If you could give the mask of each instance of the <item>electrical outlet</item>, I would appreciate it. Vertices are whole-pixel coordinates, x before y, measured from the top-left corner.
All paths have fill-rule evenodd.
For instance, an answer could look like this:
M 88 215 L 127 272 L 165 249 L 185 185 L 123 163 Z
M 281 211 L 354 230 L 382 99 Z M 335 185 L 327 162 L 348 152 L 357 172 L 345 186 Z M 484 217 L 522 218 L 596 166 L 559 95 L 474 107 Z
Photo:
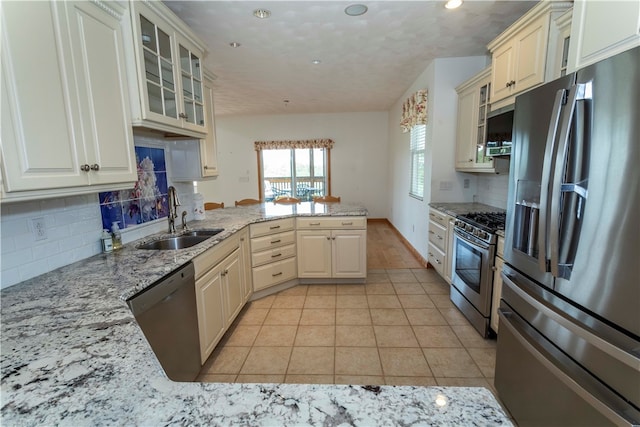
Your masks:
M 48 239 L 45 221 L 44 217 L 40 217 L 38 218 L 32 218 L 32 230 L 34 237 L 36 241 Z
M 467 178 L 464 179 L 464 184 L 463 184 L 465 189 L 468 189 L 470 185 L 470 180 Z

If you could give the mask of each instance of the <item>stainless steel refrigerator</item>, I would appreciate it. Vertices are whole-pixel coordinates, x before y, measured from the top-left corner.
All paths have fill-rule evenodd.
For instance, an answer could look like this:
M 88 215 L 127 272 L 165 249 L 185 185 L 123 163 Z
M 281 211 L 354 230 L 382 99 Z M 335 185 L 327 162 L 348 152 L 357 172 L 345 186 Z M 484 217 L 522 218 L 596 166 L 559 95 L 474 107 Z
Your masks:
M 505 261 L 496 362 L 495 385 L 500 398 L 520 426 L 640 425 L 640 47 L 622 53 L 532 90 L 516 98 L 504 253 Z

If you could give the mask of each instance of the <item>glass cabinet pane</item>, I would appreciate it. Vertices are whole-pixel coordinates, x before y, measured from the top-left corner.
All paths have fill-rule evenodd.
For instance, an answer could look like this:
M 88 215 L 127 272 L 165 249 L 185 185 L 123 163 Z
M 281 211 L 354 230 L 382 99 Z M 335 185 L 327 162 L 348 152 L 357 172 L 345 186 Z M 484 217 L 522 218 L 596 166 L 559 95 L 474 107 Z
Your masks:
M 145 18 L 144 16 L 140 15 L 141 29 L 141 41 L 143 46 L 151 50 L 155 53 L 157 53 L 157 47 L 155 31 L 155 25 Z
M 193 83 L 193 96 L 196 101 L 201 102 L 203 101 L 202 94 L 202 84 L 200 81 L 194 80 Z
M 192 101 L 185 99 L 184 102 L 184 112 L 187 116 L 185 120 L 190 123 L 195 123 L 195 119 L 194 106 L 193 101 Z
M 183 96 L 188 99 L 191 100 L 193 99 L 193 93 L 192 82 L 191 78 L 183 73 L 182 78 Z
M 165 115 L 170 117 L 177 118 L 177 108 L 176 104 L 175 93 L 166 89 L 162 91 L 164 95 Z
M 181 44 L 179 48 L 180 54 L 180 59 L 181 67 L 182 71 L 188 74 L 191 74 L 190 59 L 190 55 L 188 50 L 186 49 L 185 49 Z
M 160 59 L 161 63 L 162 71 L 162 86 L 171 90 L 175 90 L 174 86 L 173 75 L 173 71 L 172 64 L 168 62 L 163 59 Z
M 191 72 L 195 79 L 201 80 L 202 78 L 200 64 L 200 59 L 192 53 L 191 54 Z
M 485 104 L 487 100 L 487 86 L 485 85 L 486 86 L 482 86 L 480 90 L 480 104 Z
M 196 124 L 203 126 L 205 125 L 204 116 L 204 109 L 203 105 L 199 104 L 195 104 L 195 110 Z
M 163 105 L 161 91 L 160 87 L 153 84 L 153 83 L 147 82 L 147 90 L 149 102 L 149 107 L 150 111 L 155 112 L 153 113 L 163 114 Z
M 145 71 L 146 79 L 160 85 L 160 80 L 158 68 L 158 57 L 151 52 L 145 50 L 144 53 Z
M 158 30 L 159 50 L 160 56 L 169 60 L 170 62 L 172 59 L 171 48 L 171 44 L 170 37 L 166 33 L 159 29 Z
M 479 109 L 479 111 L 478 124 L 480 125 L 484 124 L 485 120 L 486 105 L 482 105 Z

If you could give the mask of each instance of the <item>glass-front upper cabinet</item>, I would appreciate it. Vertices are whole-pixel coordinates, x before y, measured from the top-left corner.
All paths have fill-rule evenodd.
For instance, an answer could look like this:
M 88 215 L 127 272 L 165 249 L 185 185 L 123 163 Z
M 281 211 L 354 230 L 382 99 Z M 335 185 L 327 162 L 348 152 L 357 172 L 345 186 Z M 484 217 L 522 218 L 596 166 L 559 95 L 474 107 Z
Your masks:
M 186 47 L 180 43 L 179 48 L 181 71 L 181 80 L 184 110 L 181 116 L 186 122 L 201 127 L 206 126 L 204 113 L 203 82 L 203 78 L 201 64 L 201 60 L 197 53 Z
M 475 162 L 476 166 L 492 165 L 493 158 L 486 156 L 487 138 L 487 117 L 489 106 L 490 86 L 490 82 L 485 82 L 479 89 L 478 113 L 477 134 L 475 156 Z

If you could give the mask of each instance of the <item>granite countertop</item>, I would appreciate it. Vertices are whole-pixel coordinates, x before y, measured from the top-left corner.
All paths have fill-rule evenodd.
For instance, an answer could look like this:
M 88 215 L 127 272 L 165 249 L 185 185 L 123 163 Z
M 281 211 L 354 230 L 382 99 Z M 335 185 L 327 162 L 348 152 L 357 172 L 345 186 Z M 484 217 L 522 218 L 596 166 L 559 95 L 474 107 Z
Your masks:
M 433 208 L 441 211 L 451 216 L 455 217 L 469 213 L 486 212 L 505 212 L 505 209 L 500 208 L 480 203 L 472 202 L 474 203 L 463 203 L 441 202 L 432 202 L 428 205 Z
M 224 228 L 224 233 L 186 250 L 150 251 L 134 249 L 140 241 L 131 243 L 114 253 L 97 255 L 0 291 L 1 347 L 1 422 L 3 426 L 24 425 L 231 425 L 406 425 L 511 425 L 490 391 L 484 388 L 317 385 L 196 383 L 176 383 L 167 378 L 125 302 L 125 298 L 155 281 L 250 223 L 297 215 L 367 215 L 364 208 L 345 205 L 307 205 L 287 206 L 266 204 L 257 206 L 230 208 L 208 212 L 205 220 L 189 222 L 191 229 Z M 144 240 L 159 238 L 160 234 Z

